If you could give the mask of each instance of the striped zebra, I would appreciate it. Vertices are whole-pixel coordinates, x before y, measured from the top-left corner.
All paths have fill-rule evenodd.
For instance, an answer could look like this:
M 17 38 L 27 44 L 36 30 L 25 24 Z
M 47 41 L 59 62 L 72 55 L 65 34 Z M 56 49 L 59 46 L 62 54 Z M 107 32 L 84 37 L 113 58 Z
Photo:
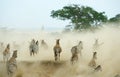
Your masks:
M 73 64 L 78 61 L 78 59 L 79 55 L 78 55 L 79 53 L 81 57 L 82 56 L 82 52 L 81 52 L 83 48 L 83 44 L 81 40 L 78 44 L 78 45 L 72 47 L 71 50 L 72 55 L 71 60 L 72 64 Z
M 75 47 L 72 47 L 71 52 L 72 53 L 71 62 L 73 64 L 78 61 L 78 55 L 77 46 L 73 46 Z
M 30 52 L 30 56 L 34 55 L 36 53 L 37 54 L 39 50 L 39 42 L 34 40 L 35 39 L 33 39 L 30 44 L 29 48 Z
M 12 56 L 7 62 L 6 64 L 7 70 L 8 75 L 11 77 L 14 75 L 17 70 L 17 60 L 16 62 L 17 54 L 17 50 L 14 50 Z
M 7 45 L 4 51 L 3 52 L 3 61 L 6 62 L 7 62 L 10 57 L 10 44 L 7 44 Z
M 93 51 L 96 52 L 99 50 L 100 46 L 104 44 L 105 43 L 100 43 L 99 45 L 98 39 L 95 39 L 95 43 L 93 45 Z
M 72 54 L 77 53 L 81 55 L 79 56 L 82 56 L 82 52 L 81 52 L 83 48 L 83 44 L 81 40 L 78 44 L 79 45 L 73 46 L 71 50 Z
M 60 39 L 57 39 L 56 42 L 56 44 L 53 49 L 54 51 L 54 53 L 55 61 L 59 61 L 60 59 L 60 54 L 62 51 L 62 49 L 59 42 Z
M 88 65 L 92 68 L 93 68 L 94 72 L 102 71 L 102 69 L 101 65 L 97 65 L 96 62 L 97 56 L 97 52 L 93 52 L 93 56 L 91 60 Z
M 98 52 L 93 52 L 93 56 L 91 60 L 88 65 L 93 68 L 97 67 L 96 66 L 96 62 L 97 56 L 96 57 L 97 53 Z

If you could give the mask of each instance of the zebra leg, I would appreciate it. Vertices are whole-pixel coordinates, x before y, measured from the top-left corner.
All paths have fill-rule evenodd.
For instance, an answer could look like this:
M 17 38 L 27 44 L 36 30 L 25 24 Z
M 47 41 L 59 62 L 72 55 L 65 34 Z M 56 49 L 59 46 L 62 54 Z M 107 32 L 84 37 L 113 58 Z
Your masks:
M 73 56 L 72 54 L 71 61 L 72 66 L 74 63 Z
M 35 52 L 33 49 L 32 51 L 33 57 Z
M 71 62 L 70 60 L 71 64 L 73 64 L 73 61 L 71 57 Z
M 9 77 L 10 75 L 9 64 L 9 62 L 7 62 L 6 65 L 7 73 Z
M 9 72 L 9 77 L 13 77 L 13 73 L 11 72 Z
M 30 56 L 34 55 L 34 53 L 33 48 L 30 52 Z
M 54 52 L 55 61 L 57 61 L 57 54 L 58 53 Z
M 57 61 L 57 56 L 55 56 L 55 61 Z
M 56 54 L 55 59 L 55 61 L 58 61 L 59 57 L 58 56 L 60 55 Z
M 58 59 L 60 62 L 60 52 L 58 55 Z

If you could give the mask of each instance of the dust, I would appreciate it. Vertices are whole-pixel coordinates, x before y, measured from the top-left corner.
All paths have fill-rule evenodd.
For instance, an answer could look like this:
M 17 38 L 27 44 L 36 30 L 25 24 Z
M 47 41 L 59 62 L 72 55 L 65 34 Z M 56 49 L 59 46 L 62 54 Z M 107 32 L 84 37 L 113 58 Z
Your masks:
M 29 31 L 16 31 L 18 30 L 11 31 L 9 30 L 5 31 L 1 30 L 0 33 L 0 42 L 4 42 L 3 47 L 1 47 L 0 54 L 0 77 L 7 77 L 6 68 L 6 66 L 4 62 L 3 64 L 2 53 L 3 51 L 7 43 L 10 43 L 11 47 L 11 55 L 13 52 L 13 50 L 17 49 L 18 51 L 18 56 L 17 61 L 18 67 L 14 77 L 113 77 L 118 74 L 120 74 L 120 34 L 120 28 L 116 28 L 112 26 L 104 25 L 101 29 L 95 32 L 87 32 L 75 33 L 77 32 L 69 33 L 60 33 L 54 32 L 56 33 L 44 31 L 33 31 L 35 32 Z M 94 43 L 96 38 L 98 38 L 99 43 L 103 43 L 104 44 L 100 46 L 98 51 L 97 52 L 97 65 L 101 65 L 102 67 L 102 71 L 95 72 L 94 73 L 92 69 L 88 67 L 88 64 L 92 57 L 93 50 L 92 47 Z M 73 46 L 77 45 L 79 41 L 83 41 L 83 44 L 82 57 L 80 57 L 78 62 L 76 64 L 72 65 L 71 65 L 70 61 L 71 55 L 71 51 L 70 51 Z M 48 49 L 43 49 L 40 44 L 39 53 L 34 56 L 30 56 L 29 50 L 28 46 L 29 47 L 30 42 L 33 38 L 39 41 L 39 45 L 42 39 L 44 39 L 48 46 Z M 55 62 L 54 59 L 53 47 L 55 44 L 56 39 L 60 38 L 60 44 L 62 48 L 61 59 L 61 61 L 59 62 Z

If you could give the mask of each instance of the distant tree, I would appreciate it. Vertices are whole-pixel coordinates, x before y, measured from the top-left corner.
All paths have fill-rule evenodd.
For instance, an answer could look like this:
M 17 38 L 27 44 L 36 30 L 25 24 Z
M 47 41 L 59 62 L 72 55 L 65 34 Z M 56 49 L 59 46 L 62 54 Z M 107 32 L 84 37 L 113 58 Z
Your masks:
M 71 27 L 72 25 L 74 30 L 88 29 L 92 27 L 95 27 L 101 24 L 102 23 L 107 21 L 107 16 L 103 15 L 106 13 L 102 12 L 98 12 L 96 11 L 90 7 L 85 6 L 81 6 L 73 4 L 73 5 L 64 6 L 63 8 L 55 11 L 56 10 L 52 10 L 51 13 L 51 17 L 60 19 L 61 20 L 70 20 L 70 23 L 72 24 Z
M 120 14 L 117 14 L 116 16 L 109 19 L 109 22 L 116 23 L 116 22 L 120 22 Z

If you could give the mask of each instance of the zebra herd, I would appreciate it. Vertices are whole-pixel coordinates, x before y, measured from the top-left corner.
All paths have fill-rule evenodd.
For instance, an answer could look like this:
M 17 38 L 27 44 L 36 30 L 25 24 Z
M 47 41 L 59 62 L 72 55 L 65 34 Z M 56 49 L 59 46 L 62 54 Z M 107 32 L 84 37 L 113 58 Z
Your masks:
M 78 44 L 78 45 L 72 47 L 71 50 L 72 55 L 71 58 L 70 62 L 71 60 L 71 64 L 75 64 L 78 60 L 80 55 L 81 56 L 82 56 L 83 44 L 83 43 L 81 40 Z M 93 44 L 94 49 L 93 56 L 91 60 L 88 65 L 89 66 L 95 70 L 93 71 L 102 71 L 102 69 L 101 65 L 97 65 L 96 62 L 97 56 L 97 52 L 96 52 L 101 44 L 98 44 L 98 39 L 96 39 L 95 42 L 94 46 Z M 57 39 L 56 42 L 56 43 L 53 49 L 54 51 L 55 62 L 56 61 L 60 61 L 60 54 L 62 51 L 62 49 L 59 42 L 60 40 L 61 39 Z M 95 45 L 96 45 L 96 46 L 95 47 Z
M 14 50 L 12 56 L 10 57 L 10 44 L 7 44 L 6 48 L 5 48 L 5 50 L 3 51 L 3 61 L 4 61 L 4 63 L 6 63 L 6 69 L 7 69 L 7 72 L 9 76 L 12 77 L 16 70 L 17 70 L 17 61 L 16 61 L 16 58 L 17 58 L 17 50 Z M 10 58 L 9 58 L 10 57 Z
M 17 65 L 16 61 L 17 55 L 17 50 L 14 50 L 11 58 L 9 60 L 10 54 L 10 44 L 7 44 L 7 45 L 4 51 L 3 52 L 3 61 L 7 63 L 6 64 L 8 75 L 12 76 L 13 74 L 17 69 Z M 89 66 L 95 71 L 102 71 L 102 69 L 101 65 L 97 65 L 96 63 L 97 55 L 97 51 L 100 45 L 104 44 L 103 43 L 99 44 L 98 41 L 98 39 L 96 39 L 94 44 L 93 46 L 93 50 L 94 50 L 92 58 L 88 64 L 88 66 Z M 83 42 L 81 41 L 79 41 L 78 45 L 72 47 L 71 49 L 71 53 L 72 55 L 70 61 L 72 65 L 76 63 L 78 60 L 80 56 L 81 58 L 82 54 L 83 46 Z M 39 44 L 38 40 L 32 39 L 29 46 L 30 56 L 32 56 L 38 53 L 39 49 Z M 62 51 L 62 49 L 60 45 L 60 39 L 57 39 L 56 42 L 55 46 L 53 48 L 54 54 L 54 58 L 56 62 L 59 61 L 60 61 L 60 55 Z M 42 39 L 41 44 L 44 48 L 48 48 L 48 47 L 47 43 L 43 40 Z
M 71 60 L 71 64 L 75 64 L 78 60 L 80 55 L 81 56 L 82 56 L 83 44 L 81 40 L 78 44 L 78 45 L 72 47 L 71 50 L 72 55 L 71 58 L 70 62 Z M 102 71 L 102 69 L 101 65 L 97 65 L 96 62 L 97 56 L 97 52 L 96 52 L 101 44 L 98 44 L 98 38 L 97 40 L 96 38 L 95 43 L 93 46 L 94 50 L 92 59 L 91 60 L 88 65 L 89 66 L 95 70 L 93 71 Z M 56 44 L 53 49 L 54 51 L 54 53 L 55 61 L 59 61 L 60 59 L 60 54 L 62 51 L 62 49 L 59 42 L 60 39 L 57 39 L 56 42 Z M 103 44 L 103 43 L 102 42 L 102 44 Z M 95 45 L 96 45 L 96 46 L 95 47 Z

